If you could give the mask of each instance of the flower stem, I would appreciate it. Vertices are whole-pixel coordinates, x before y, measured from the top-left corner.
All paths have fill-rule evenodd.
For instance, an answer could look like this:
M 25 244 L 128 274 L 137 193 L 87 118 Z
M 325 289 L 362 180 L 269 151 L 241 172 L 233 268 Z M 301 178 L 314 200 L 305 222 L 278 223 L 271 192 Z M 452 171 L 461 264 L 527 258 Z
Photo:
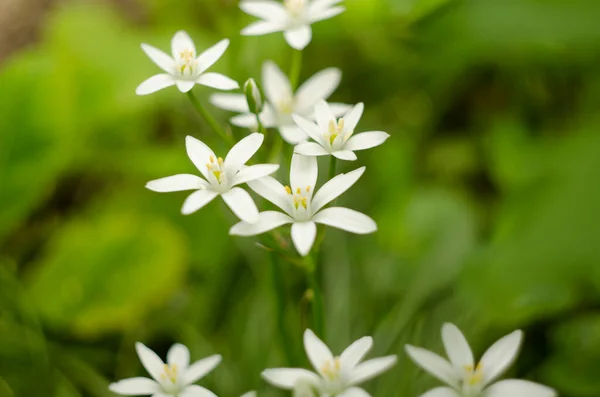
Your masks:
M 261 121 L 258 113 L 255 113 L 256 121 L 257 121 L 258 131 L 259 132 L 266 136 L 266 130 L 264 126 Z
M 331 180 L 336 174 L 336 169 L 337 161 L 336 157 L 332 156 L 330 156 L 329 171 L 328 180 Z
M 293 343 L 287 328 L 285 320 L 286 306 L 285 288 L 283 276 L 281 271 L 279 257 L 277 252 L 271 252 L 270 254 L 271 260 L 273 289 L 275 294 L 276 300 L 277 324 L 279 335 L 287 361 L 288 365 L 294 364 L 294 356 Z
M 318 253 L 325 236 L 326 226 L 324 225 L 319 225 L 316 241 L 314 245 L 314 252 Z M 336 173 L 337 158 L 330 156 L 330 158 L 328 180 L 330 180 L 335 177 Z M 335 203 L 335 200 L 332 202 Z
M 196 110 L 206 122 L 207 122 L 214 132 L 218 134 L 227 144 L 231 145 L 235 144 L 232 136 L 227 134 L 225 131 L 202 105 L 194 94 L 192 90 L 187 92 L 187 95 Z
M 312 303 L 311 307 L 312 317 L 312 329 L 321 339 L 325 338 L 325 329 L 323 307 L 324 307 L 322 291 L 320 287 L 316 272 L 316 265 L 311 255 L 310 254 L 305 257 L 305 264 L 309 286 L 312 292 Z
M 291 87 L 294 91 L 297 87 L 300 73 L 302 64 L 302 51 L 297 50 L 293 50 L 292 58 L 292 62 L 290 70 L 290 75 L 289 75 Z

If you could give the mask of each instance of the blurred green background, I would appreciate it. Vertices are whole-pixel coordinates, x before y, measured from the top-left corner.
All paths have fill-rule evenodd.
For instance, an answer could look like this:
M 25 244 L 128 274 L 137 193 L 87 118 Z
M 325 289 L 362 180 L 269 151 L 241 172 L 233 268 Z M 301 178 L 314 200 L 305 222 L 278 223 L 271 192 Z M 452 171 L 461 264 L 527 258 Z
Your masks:
M 358 162 L 342 164 L 340 172 L 367 165 L 367 173 L 338 203 L 373 215 L 381 228 L 375 235 L 359 236 L 328 230 L 319 269 L 325 292 L 327 342 L 337 352 L 362 335 L 375 336 L 374 355 L 399 354 L 398 366 L 365 387 L 375 396 L 416 396 L 437 383 L 406 359 L 402 345 L 412 343 L 441 352 L 440 325 L 449 320 L 462 327 L 478 355 L 497 338 L 520 327 L 527 335 L 520 359 L 510 373 L 553 386 L 565 397 L 598 397 L 600 391 L 600 2 L 593 0 L 345 0 L 348 10 L 339 17 L 314 25 L 314 39 L 305 52 L 301 81 L 327 66 L 343 69 L 342 84 L 331 100 L 367 105 L 359 130 L 386 130 L 392 137 L 382 146 L 360 154 Z M 175 87 L 141 98 L 134 94 L 135 86 L 158 70 L 138 47 L 144 41 L 167 51 L 174 31 L 187 29 L 201 50 L 228 36 L 232 45 L 214 68 L 240 81 L 259 76 L 262 62 L 271 58 L 287 71 L 291 52 L 280 34 L 241 38 L 239 30 L 254 19 L 240 12 L 236 0 L 6 1 L 0 68 L 0 396 L 109 396 L 107 382 L 144 373 L 134 352 L 134 341 L 142 341 L 162 355 L 175 340 L 189 345 L 193 359 L 220 352 L 225 361 L 201 383 L 222 396 L 237 396 L 251 388 L 266 396 L 284 395 L 261 381 L 259 374 L 266 367 L 308 365 L 301 350 L 301 334 L 306 321 L 305 282 L 302 271 L 290 263 L 281 267 L 287 301 L 285 322 L 292 335 L 296 362 L 287 362 L 277 330 L 272 266 L 253 238 L 232 238 L 226 233 L 234 221 L 219 201 L 186 218 L 179 211 L 186 193 L 159 195 L 143 188 L 148 180 L 194 169 L 184 152 L 184 137 L 189 134 L 218 146 L 217 140 Z M 196 92 L 204 102 L 212 89 L 197 87 Z M 223 123 L 232 114 L 211 108 Z M 234 129 L 237 139 L 248 132 Z

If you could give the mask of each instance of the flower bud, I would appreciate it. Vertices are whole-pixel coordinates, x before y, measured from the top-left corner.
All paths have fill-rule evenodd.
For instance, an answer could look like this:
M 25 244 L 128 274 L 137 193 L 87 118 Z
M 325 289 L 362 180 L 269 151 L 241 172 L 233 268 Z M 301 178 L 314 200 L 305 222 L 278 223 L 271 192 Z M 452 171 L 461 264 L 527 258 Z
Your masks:
M 244 87 L 244 91 L 245 95 L 250 111 L 255 114 L 259 114 L 262 110 L 263 106 L 263 101 L 261 91 L 253 78 L 250 78 L 245 82 Z

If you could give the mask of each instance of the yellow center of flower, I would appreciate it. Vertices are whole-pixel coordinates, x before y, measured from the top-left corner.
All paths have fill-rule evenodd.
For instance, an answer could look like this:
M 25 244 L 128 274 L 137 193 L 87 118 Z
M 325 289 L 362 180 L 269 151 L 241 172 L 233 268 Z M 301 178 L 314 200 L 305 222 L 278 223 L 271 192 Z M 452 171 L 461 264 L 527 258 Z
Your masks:
M 304 11 L 306 4 L 306 0 L 284 0 L 284 4 L 287 10 L 291 13 L 295 15 L 297 15 Z
M 162 380 L 170 380 L 173 384 L 177 382 L 177 376 L 178 372 L 176 364 L 168 365 L 169 364 L 164 364 L 163 372 L 161 375 Z
M 483 378 L 483 367 L 480 362 L 475 368 L 471 365 L 465 365 L 464 368 L 466 372 L 465 379 L 465 383 L 472 386 L 479 384 Z
M 321 367 L 321 371 L 322 375 L 330 380 L 333 380 L 339 377 L 339 375 L 341 368 L 340 357 L 336 357 L 331 360 L 326 361 Z
M 196 66 L 197 62 L 195 56 L 195 52 L 190 49 L 186 49 L 179 52 L 178 66 L 179 72 L 183 75 L 192 75 Z
M 285 186 L 286 193 L 292 196 L 293 204 L 297 211 L 301 205 L 306 211 L 308 204 L 308 196 L 303 193 L 309 193 L 312 187 L 308 186 L 303 190 L 298 187 L 294 193 L 289 186 Z
M 223 181 L 224 174 L 223 169 L 224 160 L 220 157 L 219 156 L 215 162 L 215 157 L 211 155 L 209 159 L 209 161 L 206 165 L 208 171 L 212 173 L 215 177 L 218 183 L 221 184 Z
M 287 98 L 280 100 L 277 104 L 277 108 L 281 114 L 290 115 L 293 113 L 294 109 L 294 103 L 293 98 Z
M 328 127 L 328 138 L 330 143 L 333 147 L 334 141 L 335 143 L 336 138 L 341 137 L 342 140 L 344 140 L 343 132 L 344 128 L 344 120 L 345 119 L 341 118 L 337 121 L 337 124 L 335 120 L 330 120 Z

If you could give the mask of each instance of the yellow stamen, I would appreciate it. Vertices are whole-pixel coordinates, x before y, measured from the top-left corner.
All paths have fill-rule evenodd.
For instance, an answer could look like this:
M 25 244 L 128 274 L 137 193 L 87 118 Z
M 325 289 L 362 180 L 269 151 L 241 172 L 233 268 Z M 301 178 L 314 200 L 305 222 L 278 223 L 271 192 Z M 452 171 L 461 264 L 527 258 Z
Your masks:
M 170 367 L 168 364 L 164 364 L 164 373 L 162 374 L 162 378 L 165 379 L 169 379 L 172 383 L 176 383 L 177 381 L 177 365 L 173 363 Z
M 224 162 L 223 158 L 219 157 L 218 158 L 217 160 L 219 165 L 222 166 Z
M 285 186 L 285 189 L 287 193 L 288 194 L 292 195 L 292 191 L 290 187 L 289 186 Z
M 339 372 L 341 368 L 341 365 L 339 357 L 335 357 L 332 362 L 329 360 L 325 362 L 321 368 L 321 371 L 324 376 L 328 378 L 333 380 L 339 376 Z

